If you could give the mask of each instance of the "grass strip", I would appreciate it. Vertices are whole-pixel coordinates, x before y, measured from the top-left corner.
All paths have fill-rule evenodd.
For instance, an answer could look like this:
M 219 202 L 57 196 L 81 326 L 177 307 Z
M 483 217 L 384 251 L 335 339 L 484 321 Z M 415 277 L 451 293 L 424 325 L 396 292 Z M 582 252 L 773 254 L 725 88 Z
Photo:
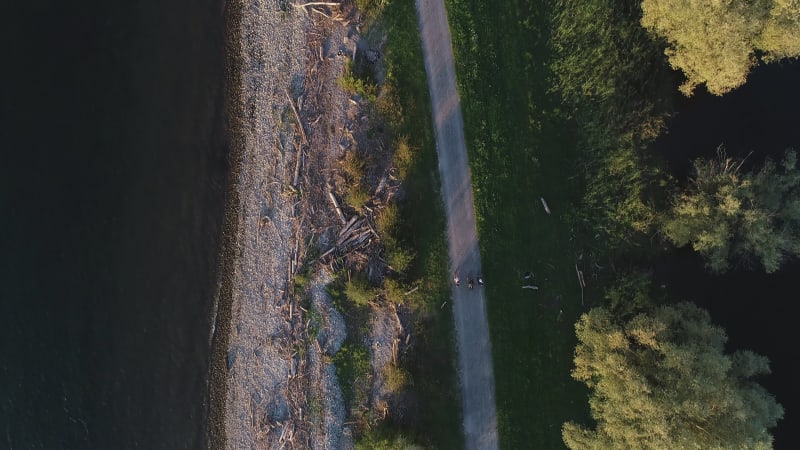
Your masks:
M 375 133 L 386 133 L 394 154 L 394 175 L 403 181 L 402 195 L 396 205 L 385 208 L 377 224 L 386 247 L 385 258 L 395 270 L 388 275 L 383 288 L 388 300 L 404 304 L 413 311 L 413 346 L 401 360 L 403 384 L 410 384 L 410 394 L 406 396 L 407 409 L 379 426 L 366 430 L 357 437 L 356 448 L 400 448 L 412 442 L 425 448 L 454 449 L 463 447 L 459 392 L 455 364 L 455 346 L 450 298 L 444 212 L 440 197 L 435 144 L 431 120 L 430 103 L 414 3 L 406 1 L 371 2 L 359 0 L 358 6 L 368 16 L 364 34 L 369 43 L 371 36 L 385 33 L 386 39 L 380 78 L 368 68 L 351 66 L 341 82 L 343 87 L 360 95 L 370 101 L 383 123 L 376 127 Z M 346 385 L 357 379 L 349 362 L 358 352 L 358 344 L 348 337 L 349 346 L 336 363 Z M 359 394 L 353 390 L 343 389 L 350 402 Z M 348 334 L 363 336 L 364 331 L 348 330 Z M 346 308 L 345 313 L 352 315 L 357 308 Z M 379 87 L 374 85 L 382 77 Z
M 459 88 L 463 110 L 486 286 L 493 354 L 500 444 L 504 448 L 563 448 L 560 425 L 567 420 L 587 420 L 586 390 L 570 378 L 575 339 L 573 324 L 582 311 L 581 292 L 574 267 L 578 256 L 571 229 L 570 209 L 580 198 L 580 182 L 575 165 L 576 146 L 548 84 L 550 6 L 538 2 L 505 0 L 489 3 L 473 0 L 446 0 L 453 42 Z M 545 198 L 553 214 L 546 213 L 540 199 Z M 526 272 L 534 273 L 532 278 L 524 279 Z M 522 288 L 535 285 L 539 290 Z

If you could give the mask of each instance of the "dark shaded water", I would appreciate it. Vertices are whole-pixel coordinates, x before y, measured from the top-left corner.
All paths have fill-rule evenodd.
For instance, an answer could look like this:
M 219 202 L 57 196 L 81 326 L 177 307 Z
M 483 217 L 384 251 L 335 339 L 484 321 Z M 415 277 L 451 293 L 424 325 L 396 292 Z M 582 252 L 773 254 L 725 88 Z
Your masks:
M 0 31 L 4 50 L 0 86 L 2 117 L 0 124 L 0 345 L 0 448 L 30 449 L 85 448 L 198 448 L 205 444 L 210 313 L 217 288 L 218 253 L 228 169 L 224 116 L 224 43 L 223 4 L 216 0 L 181 0 L 129 2 L 100 0 L 79 2 L 3 2 L 0 8 Z
M 723 276 L 713 276 L 704 271 L 701 258 L 683 248 L 663 270 L 661 275 L 675 297 L 694 301 L 709 310 L 713 321 L 723 326 L 729 334 L 729 350 L 750 349 L 770 358 L 773 373 L 759 380 L 786 409 L 785 417 L 774 431 L 776 449 L 795 449 L 800 447 L 800 440 L 795 430 L 800 414 L 800 398 L 797 381 L 800 376 L 796 363 L 800 352 L 795 344 L 797 327 L 796 303 L 800 296 L 797 280 L 800 276 L 800 262 L 789 263 L 780 272 L 770 275 L 759 272 L 736 271 Z M 754 72 L 745 86 L 723 97 L 715 97 L 699 91 L 693 98 L 679 102 L 677 115 L 669 124 L 669 134 L 660 139 L 659 144 L 675 175 L 683 180 L 689 172 L 691 160 L 700 157 L 714 157 L 717 146 L 724 144 L 729 155 L 744 157 L 752 151 L 747 164 L 760 165 L 768 154 L 778 159 L 789 146 L 800 150 L 800 63 L 765 66 Z

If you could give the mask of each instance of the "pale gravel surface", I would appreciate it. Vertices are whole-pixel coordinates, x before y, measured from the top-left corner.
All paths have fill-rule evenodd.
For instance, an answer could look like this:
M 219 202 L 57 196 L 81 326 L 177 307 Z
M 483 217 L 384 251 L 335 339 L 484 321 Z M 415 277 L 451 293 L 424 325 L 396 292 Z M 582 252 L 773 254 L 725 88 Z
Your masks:
M 296 370 L 297 362 L 287 357 L 283 341 L 289 333 L 279 303 L 285 302 L 291 249 L 293 212 L 290 200 L 282 195 L 281 184 L 269 184 L 274 181 L 285 180 L 291 170 L 292 152 L 279 152 L 278 141 L 291 142 L 278 121 L 286 100 L 281 90 L 293 88 L 292 83 L 302 79 L 305 66 L 301 53 L 293 50 L 306 44 L 302 21 L 286 20 L 277 2 L 254 1 L 243 9 L 240 61 L 244 118 L 243 153 L 237 185 L 239 193 L 239 237 L 232 277 L 232 316 L 228 356 L 228 382 L 225 421 L 227 447 L 231 449 L 276 448 L 280 446 L 281 424 L 289 420 L 291 415 L 286 392 L 287 380 Z M 270 217 L 266 227 L 258 226 L 262 213 Z M 266 434 L 263 422 L 279 427 Z
M 353 449 L 354 445 L 350 428 L 344 425 L 345 419 L 344 401 L 339 387 L 334 365 L 330 359 L 341 347 L 346 337 L 344 320 L 342 316 L 335 308 L 325 286 L 333 280 L 324 268 L 310 286 L 311 306 L 319 315 L 314 314 L 312 318 L 313 325 L 319 329 L 316 341 L 319 345 L 313 345 L 309 347 L 310 363 L 310 374 L 319 374 L 311 383 L 309 395 L 317 399 L 321 405 L 320 427 L 312 434 L 312 448 L 321 450 L 332 449 Z
M 365 338 L 364 346 L 370 349 L 372 372 L 372 382 L 370 396 L 371 406 L 378 409 L 378 413 L 382 413 L 381 408 L 390 406 L 386 400 L 391 398 L 394 393 L 387 384 L 384 370 L 388 365 L 397 363 L 394 356 L 400 357 L 405 345 L 405 338 L 409 335 L 404 333 L 404 327 L 394 309 L 394 304 L 376 304 L 371 306 L 371 314 L 372 320 L 370 324 L 369 332 Z M 394 354 L 396 347 L 398 354 Z
M 236 175 L 238 234 L 231 276 L 231 319 L 227 356 L 227 387 L 223 417 L 227 449 L 353 448 L 345 430 L 342 398 L 333 367 L 324 356 L 342 344 L 344 324 L 332 307 L 319 279 L 312 288 L 313 303 L 324 319 L 317 339 L 310 339 L 305 316 L 299 308 L 299 298 L 290 295 L 293 282 L 292 263 L 296 252 L 302 251 L 308 230 L 297 223 L 309 224 L 316 218 L 300 221 L 297 199 L 286 190 L 292 182 L 300 141 L 286 93 L 296 102 L 301 118 L 320 111 L 307 111 L 298 98 L 308 96 L 307 73 L 309 60 L 316 59 L 317 48 L 310 48 L 312 18 L 281 0 L 250 0 L 241 4 L 238 24 L 241 34 L 240 48 L 235 49 L 237 66 L 241 72 L 236 122 L 241 140 L 241 160 Z M 331 64 L 319 66 L 310 88 L 325 96 L 318 82 L 336 80 L 344 62 L 331 59 Z M 318 136 L 318 146 L 306 149 L 312 168 L 317 158 L 324 161 L 328 157 L 314 153 L 320 146 L 324 150 L 331 147 L 325 133 Z M 315 139 L 315 129 L 309 126 L 306 131 L 310 141 Z M 322 170 L 303 167 L 303 173 Z M 340 94 L 340 104 L 347 104 L 347 98 Z M 331 113 L 331 121 L 344 111 Z M 301 186 L 306 187 L 307 177 L 302 177 Z M 320 128 L 330 122 L 320 121 Z
M 481 272 L 473 199 L 460 104 L 458 96 L 450 32 L 443 0 L 416 0 L 425 64 L 430 91 L 443 198 L 447 220 L 447 231 L 452 269 L 461 272 L 462 286 L 453 290 L 454 313 L 458 351 L 458 363 L 462 397 L 463 423 L 466 449 L 488 450 L 498 448 L 497 423 L 492 358 L 484 291 L 479 288 L 467 290 L 466 277 L 470 272 L 474 277 Z

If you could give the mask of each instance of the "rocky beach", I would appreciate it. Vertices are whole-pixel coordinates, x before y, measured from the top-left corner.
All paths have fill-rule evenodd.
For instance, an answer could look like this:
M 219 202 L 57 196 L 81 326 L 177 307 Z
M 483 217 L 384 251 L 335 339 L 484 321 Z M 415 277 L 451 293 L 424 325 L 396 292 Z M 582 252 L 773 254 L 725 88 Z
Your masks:
M 352 448 L 345 422 L 344 406 L 330 357 L 340 348 L 345 327 L 323 286 L 330 280 L 324 273 L 310 281 L 310 304 L 295 295 L 295 279 L 304 264 L 309 248 L 330 237 L 321 231 L 334 224 L 324 187 L 330 183 L 330 172 L 356 108 L 336 82 L 346 63 L 341 52 L 354 52 L 352 36 L 355 31 L 345 13 L 337 7 L 323 9 L 299 7 L 282 0 L 273 0 L 229 5 L 228 30 L 229 96 L 229 125 L 234 155 L 233 183 L 228 213 L 228 231 L 224 256 L 226 267 L 217 309 L 211 382 L 211 440 L 213 448 Z M 319 313 L 313 325 L 306 317 L 309 306 Z

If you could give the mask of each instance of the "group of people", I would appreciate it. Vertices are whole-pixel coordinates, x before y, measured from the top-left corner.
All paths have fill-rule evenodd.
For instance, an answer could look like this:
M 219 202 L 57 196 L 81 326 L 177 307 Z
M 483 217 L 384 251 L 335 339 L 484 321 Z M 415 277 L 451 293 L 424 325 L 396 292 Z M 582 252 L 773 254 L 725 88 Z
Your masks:
M 475 281 L 469 273 L 467 279 L 467 285 L 469 289 L 473 289 Z M 453 279 L 454 283 L 458 288 L 460 285 L 460 278 L 458 272 L 455 272 Z M 483 280 L 482 275 L 477 275 L 477 284 L 482 287 L 484 283 Z

